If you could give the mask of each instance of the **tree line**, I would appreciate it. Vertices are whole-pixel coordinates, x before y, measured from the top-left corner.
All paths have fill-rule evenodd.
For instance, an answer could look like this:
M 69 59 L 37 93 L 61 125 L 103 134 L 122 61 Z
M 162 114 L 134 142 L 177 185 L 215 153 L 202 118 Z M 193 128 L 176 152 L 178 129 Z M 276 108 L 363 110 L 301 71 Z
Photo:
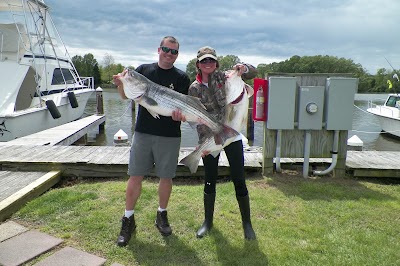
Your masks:
M 358 64 L 349 59 L 326 55 L 306 56 L 300 56 L 296 55 L 284 61 L 267 64 L 260 64 L 256 67 L 258 71 L 257 77 L 264 78 L 269 73 L 328 73 L 332 74 L 337 73 L 344 73 L 349 74 L 359 79 L 358 93 L 379 93 L 400 92 L 400 84 L 396 69 L 391 70 L 383 68 L 379 69 L 375 75 L 371 74 L 363 68 L 361 64 Z M 122 72 L 125 67 L 120 64 L 116 64 L 112 55 L 106 54 L 103 59 L 102 65 L 100 65 L 91 53 L 80 56 L 74 56 L 72 60 L 78 72 L 82 76 L 93 76 L 96 88 L 98 86 L 107 87 L 112 85 L 112 75 Z M 242 61 L 235 55 L 218 56 L 219 65 L 221 70 L 225 70 L 232 69 L 233 66 Z M 196 70 L 195 65 L 197 58 L 192 58 L 186 67 L 186 72 L 191 80 L 194 81 L 196 76 Z M 134 66 L 126 66 L 134 69 Z

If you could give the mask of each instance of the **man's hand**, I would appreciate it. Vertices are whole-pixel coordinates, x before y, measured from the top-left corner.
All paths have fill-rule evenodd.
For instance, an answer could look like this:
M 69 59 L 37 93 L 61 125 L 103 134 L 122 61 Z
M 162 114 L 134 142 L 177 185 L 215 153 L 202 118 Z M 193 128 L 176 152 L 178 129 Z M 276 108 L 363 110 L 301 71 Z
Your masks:
M 176 121 L 179 121 L 186 122 L 186 118 L 182 113 L 180 109 L 178 109 L 172 112 L 172 119 Z
M 210 154 L 210 152 L 206 150 L 205 149 L 202 153 L 201 157 L 203 158 L 208 155 Z
M 121 73 L 116 74 L 118 75 L 113 75 L 113 82 L 115 86 L 116 86 L 120 95 L 122 99 L 128 99 L 125 94 L 123 88 L 123 84 L 120 78 L 124 76 L 126 72 L 126 70 L 125 70 Z
M 127 71 L 126 69 L 121 73 L 116 74 L 118 75 L 113 75 L 113 82 L 116 87 L 119 87 L 123 85 L 120 79 L 121 77 L 125 76 L 125 75 Z

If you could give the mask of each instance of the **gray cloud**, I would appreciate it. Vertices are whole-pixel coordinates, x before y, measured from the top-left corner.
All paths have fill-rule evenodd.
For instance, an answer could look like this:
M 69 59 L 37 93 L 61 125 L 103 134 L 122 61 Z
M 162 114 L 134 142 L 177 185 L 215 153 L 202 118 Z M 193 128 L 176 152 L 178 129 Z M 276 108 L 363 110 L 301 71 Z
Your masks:
M 53 19 L 71 55 L 93 53 L 100 64 L 105 53 L 112 55 L 117 63 L 136 66 L 140 64 L 157 60 L 157 46 L 164 35 L 173 35 L 179 39 L 181 47 L 177 65 L 184 66 L 195 56 L 198 48 L 205 45 L 213 46 L 220 55 L 234 54 L 243 60 L 255 65 L 288 59 L 294 55 L 304 56 L 309 55 L 328 55 L 347 58 L 361 65 L 373 74 L 380 68 L 390 68 L 384 57 L 388 58 L 395 67 L 400 68 L 400 55 L 396 50 L 400 40 L 397 27 L 400 23 L 400 0 L 338 0 L 334 1 L 298 0 L 290 0 L 204 1 L 194 0 L 190 1 L 138 0 L 99 0 L 93 1 L 69 0 L 68 5 L 58 0 L 44 0 L 52 9 Z

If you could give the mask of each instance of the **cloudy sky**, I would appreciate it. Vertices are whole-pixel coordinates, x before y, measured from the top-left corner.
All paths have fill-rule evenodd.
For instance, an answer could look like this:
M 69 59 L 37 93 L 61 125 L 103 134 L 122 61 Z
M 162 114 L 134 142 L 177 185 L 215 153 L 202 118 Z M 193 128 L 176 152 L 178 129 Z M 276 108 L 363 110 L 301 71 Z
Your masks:
M 195 58 L 197 50 L 201 47 L 207 45 L 214 47 L 219 55 L 237 55 L 242 61 L 255 65 L 283 61 L 295 55 L 302 56 L 327 55 L 346 58 L 360 64 L 371 74 L 375 74 L 378 68 L 392 69 L 385 58 L 398 70 L 400 67 L 400 0 L 394 0 L 244 0 L 240 1 L 232 0 L 99 0 L 44 0 L 51 8 L 52 17 L 71 56 L 92 53 L 101 65 L 106 54 L 112 55 L 116 63 L 120 63 L 125 66 L 137 66 L 143 63 L 155 62 L 158 58 L 157 51 L 161 38 L 167 35 L 174 35 L 180 42 L 180 53 L 175 65 L 184 70 L 189 60 Z

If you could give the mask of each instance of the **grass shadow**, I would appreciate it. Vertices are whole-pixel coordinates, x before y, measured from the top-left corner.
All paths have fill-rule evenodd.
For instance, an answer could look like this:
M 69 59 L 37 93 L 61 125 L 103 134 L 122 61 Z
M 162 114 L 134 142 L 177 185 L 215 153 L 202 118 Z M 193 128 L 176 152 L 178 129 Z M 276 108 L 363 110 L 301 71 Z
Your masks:
M 348 177 L 341 178 L 329 176 L 325 177 L 317 177 L 305 178 L 299 174 L 286 171 L 282 173 L 277 173 L 270 177 L 269 177 L 267 182 L 269 186 L 274 187 L 281 191 L 288 196 L 295 196 L 307 201 L 316 200 L 323 200 L 327 201 L 338 200 L 356 200 L 365 199 L 382 200 L 386 201 L 396 199 L 392 196 L 369 188 L 367 184 L 369 182 L 380 182 L 377 184 L 386 185 L 393 185 L 393 182 L 386 182 L 389 180 L 366 179 L 346 178 Z
M 155 242 L 151 243 L 147 241 L 143 241 L 133 236 L 127 248 L 128 250 L 132 252 L 136 260 L 139 265 L 198 265 L 200 266 L 205 265 L 197 256 L 196 252 L 192 249 L 185 243 L 173 234 L 173 235 L 166 237 L 162 237 L 162 240 Z
M 214 227 L 210 232 L 207 237 L 212 237 L 214 240 L 219 263 L 221 265 L 231 266 L 232 265 L 268 265 L 268 259 L 266 255 L 261 251 L 259 247 L 258 240 L 254 240 L 250 241 L 243 239 L 243 247 L 236 247 L 232 246 L 223 234 L 219 230 Z M 241 231 L 240 234 L 244 234 Z M 236 254 L 233 257 L 232 254 Z

